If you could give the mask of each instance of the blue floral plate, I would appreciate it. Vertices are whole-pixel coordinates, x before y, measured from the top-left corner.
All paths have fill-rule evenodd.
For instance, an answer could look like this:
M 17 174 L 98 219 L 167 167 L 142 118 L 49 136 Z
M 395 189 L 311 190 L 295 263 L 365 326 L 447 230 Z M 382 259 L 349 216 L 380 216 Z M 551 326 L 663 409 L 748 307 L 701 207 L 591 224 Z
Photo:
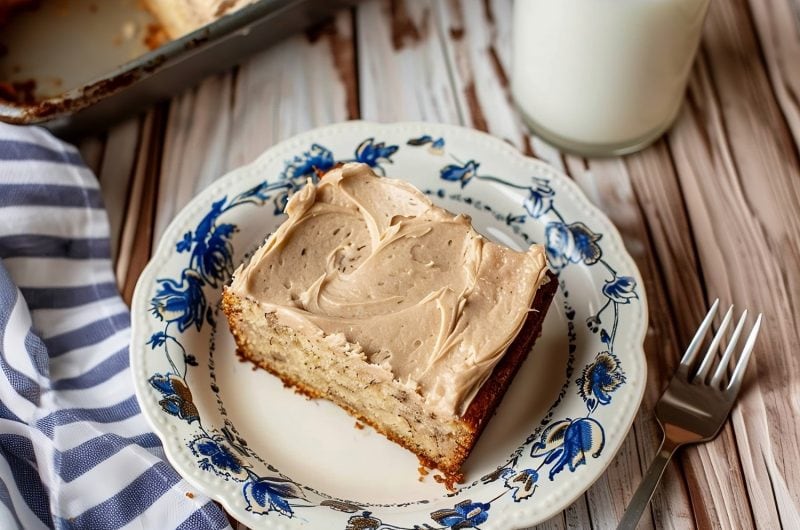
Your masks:
M 476 131 L 439 124 L 375 124 L 352 121 L 315 130 L 274 146 L 253 163 L 221 178 L 192 201 L 172 222 L 137 286 L 133 302 L 132 366 L 138 399 L 174 467 L 199 490 L 220 501 L 232 515 L 255 528 L 393 529 L 505 529 L 529 526 L 549 518 L 570 504 L 599 477 L 620 447 L 641 402 L 647 370 L 642 346 L 647 320 L 646 300 L 639 273 L 611 222 L 592 205 L 568 178 L 544 163 L 523 156 L 502 141 Z M 371 165 L 380 174 L 409 180 L 447 210 L 471 214 L 477 231 L 520 250 L 535 242 L 545 243 L 551 268 L 558 274 L 560 287 L 541 336 L 464 467 L 465 482 L 452 494 L 430 476 L 420 478 L 416 457 L 368 428 L 357 428 L 352 418 L 329 402 L 308 400 L 283 387 L 278 379 L 237 360 L 233 341 L 219 307 L 221 290 L 235 268 L 282 222 L 282 210 L 288 196 L 319 170 L 353 159 Z

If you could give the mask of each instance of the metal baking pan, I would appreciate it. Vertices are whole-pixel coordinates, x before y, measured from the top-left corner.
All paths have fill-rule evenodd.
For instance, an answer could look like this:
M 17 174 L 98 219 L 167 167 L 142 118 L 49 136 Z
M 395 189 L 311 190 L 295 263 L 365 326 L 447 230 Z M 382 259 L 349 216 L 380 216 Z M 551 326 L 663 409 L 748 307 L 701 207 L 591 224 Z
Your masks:
M 17 15 L 0 33 L 0 89 L 11 90 L 15 100 L 0 99 L 0 121 L 18 124 L 41 124 L 64 136 L 103 128 L 159 100 L 168 98 L 209 75 L 225 70 L 247 56 L 292 33 L 319 22 L 333 14 L 337 9 L 354 4 L 354 0 L 259 0 L 191 33 L 151 50 L 147 43 L 157 25 L 152 15 L 143 8 L 140 0 L 46 0 L 35 10 Z

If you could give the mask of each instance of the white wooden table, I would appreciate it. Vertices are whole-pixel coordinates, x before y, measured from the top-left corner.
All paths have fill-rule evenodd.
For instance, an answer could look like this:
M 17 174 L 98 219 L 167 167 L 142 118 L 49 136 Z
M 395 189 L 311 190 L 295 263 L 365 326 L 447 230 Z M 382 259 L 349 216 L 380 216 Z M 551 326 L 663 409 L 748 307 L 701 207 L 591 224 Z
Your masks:
M 651 312 L 646 348 L 650 370 L 644 403 L 626 443 L 606 473 L 576 503 L 541 528 L 614 528 L 657 446 L 659 434 L 651 411 L 683 348 L 712 298 L 765 312 L 767 321 L 756 349 L 743 396 L 720 436 L 714 442 L 684 450 L 670 467 L 641 528 L 800 528 L 800 337 L 796 325 L 800 319 L 800 0 L 729 0 L 712 2 L 702 45 L 680 117 L 669 134 L 647 150 L 626 158 L 590 159 L 567 156 L 528 133 L 511 104 L 508 87 L 509 39 L 511 0 L 395 1 L 366 1 L 351 11 L 340 12 L 333 23 L 290 39 L 250 59 L 231 72 L 204 81 L 193 90 L 81 143 L 81 151 L 100 176 L 114 233 L 119 284 L 128 300 L 136 280 L 166 225 L 192 196 L 229 170 L 250 161 L 278 141 L 316 126 L 356 118 L 379 121 L 427 120 L 461 124 L 485 130 L 564 170 L 618 226 L 645 279 Z

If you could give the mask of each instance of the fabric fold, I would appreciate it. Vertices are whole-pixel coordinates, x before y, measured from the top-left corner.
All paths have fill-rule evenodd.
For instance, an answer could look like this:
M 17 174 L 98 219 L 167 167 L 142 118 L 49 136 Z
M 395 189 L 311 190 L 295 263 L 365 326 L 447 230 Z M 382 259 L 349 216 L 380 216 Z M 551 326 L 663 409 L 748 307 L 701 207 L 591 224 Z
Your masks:
M 38 128 L 0 124 L 0 528 L 161 528 L 212 529 L 231 528 L 221 508 L 197 492 L 166 462 L 162 447 L 141 413 L 135 397 L 128 356 L 130 316 L 114 286 L 109 249 L 109 230 L 97 181 L 83 163 L 77 150 Z

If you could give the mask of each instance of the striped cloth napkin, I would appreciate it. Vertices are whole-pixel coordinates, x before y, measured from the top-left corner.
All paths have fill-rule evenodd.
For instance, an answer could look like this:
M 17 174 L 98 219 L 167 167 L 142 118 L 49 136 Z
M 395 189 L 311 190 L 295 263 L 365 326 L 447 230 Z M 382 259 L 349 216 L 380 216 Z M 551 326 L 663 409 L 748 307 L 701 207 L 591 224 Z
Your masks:
M 183 480 L 166 461 L 161 445 L 140 413 L 129 368 L 129 312 L 118 294 L 110 262 L 109 229 L 97 181 L 74 148 L 59 141 L 42 129 L 0 125 L 0 384 L 0 528 L 148 528 L 216 529 L 230 527 L 222 511 Z

